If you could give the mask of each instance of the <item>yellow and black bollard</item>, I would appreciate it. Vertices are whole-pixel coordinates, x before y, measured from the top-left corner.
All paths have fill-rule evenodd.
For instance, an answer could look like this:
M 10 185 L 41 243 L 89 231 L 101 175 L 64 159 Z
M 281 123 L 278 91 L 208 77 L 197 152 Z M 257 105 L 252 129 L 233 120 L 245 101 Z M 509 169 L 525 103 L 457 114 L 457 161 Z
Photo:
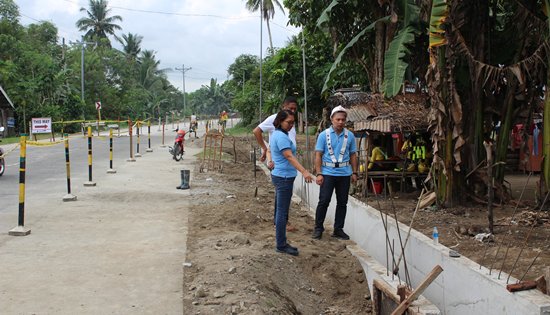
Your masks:
M 148 121 L 148 147 L 146 151 L 147 152 L 153 152 L 153 149 L 151 147 L 151 123 L 152 122 Z
M 140 121 L 138 120 L 136 124 L 136 129 L 137 141 L 137 145 L 135 157 L 141 157 L 142 155 L 140 153 L 140 132 L 141 134 L 140 125 Z
M 96 183 L 92 181 L 92 130 L 91 126 L 88 126 L 87 139 L 88 137 L 88 173 L 89 181 L 84 183 L 84 186 L 89 187 L 97 186 L 96 185 Z
M 113 174 L 117 172 L 115 171 L 117 170 L 113 169 L 113 134 L 112 129 L 109 129 L 109 160 L 110 158 L 109 164 L 109 168 L 107 171 L 108 174 Z
M 70 201 L 76 201 L 77 197 L 76 196 L 71 194 L 70 170 L 70 166 L 69 145 L 69 139 L 68 134 L 64 134 L 65 153 L 66 165 L 67 186 L 67 195 L 64 196 L 62 200 L 65 202 Z
M 130 139 L 129 144 L 130 142 L 130 158 L 126 160 L 128 161 L 126 162 L 135 162 L 133 151 L 133 138 L 132 123 L 131 119 L 128 119 L 128 130 Z
M 163 121 L 162 124 L 162 143 L 160 147 L 166 147 L 165 142 L 165 121 Z
M 19 199 L 18 222 L 18 226 L 14 228 L 9 231 L 9 235 L 16 236 L 25 236 L 31 233 L 30 229 L 24 226 L 24 218 L 25 210 L 24 212 L 25 192 L 25 182 L 26 160 L 26 134 L 22 134 L 20 138 L 20 159 L 19 182 Z

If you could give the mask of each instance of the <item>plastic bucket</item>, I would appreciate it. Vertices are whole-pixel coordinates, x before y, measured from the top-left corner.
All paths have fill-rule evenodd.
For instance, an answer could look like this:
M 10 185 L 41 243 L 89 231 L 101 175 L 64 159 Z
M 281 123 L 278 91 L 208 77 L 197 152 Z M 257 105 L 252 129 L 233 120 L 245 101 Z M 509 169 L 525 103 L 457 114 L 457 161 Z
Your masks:
M 382 182 L 378 182 L 374 181 L 373 183 L 372 181 L 372 189 L 373 193 L 377 194 L 381 194 L 383 189 L 383 185 Z

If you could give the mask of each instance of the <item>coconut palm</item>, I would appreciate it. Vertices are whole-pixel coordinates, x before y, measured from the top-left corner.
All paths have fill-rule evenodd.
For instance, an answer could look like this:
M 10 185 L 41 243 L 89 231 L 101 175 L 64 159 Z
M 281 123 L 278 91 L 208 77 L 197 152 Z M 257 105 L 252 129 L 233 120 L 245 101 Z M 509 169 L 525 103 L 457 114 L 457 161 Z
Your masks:
M 85 37 L 98 43 L 105 39 L 110 47 L 110 43 L 107 36 L 110 35 L 115 35 L 115 30 L 119 30 L 123 29 L 118 25 L 114 23 L 117 21 L 122 21 L 122 17 L 118 15 L 109 16 L 110 10 L 107 8 L 108 2 L 104 0 L 89 0 L 89 9 L 83 8 L 80 9 L 81 12 L 86 12 L 87 16 L 80 19 L 76 22 L 76 26 L 82 31 L 86 31 Z
M 266 22 L 270 43 L 270 48 L 273 53 L 273 45 L 271 32 L 270 27 L 269 20 L 273 18 L 275 13 L 275 6 L 277 6 L 280 10 L 284 12 L 283 7 L 278 0 L 247 0 L 245 5 L 248 10 L 252 12 L 256 12 L 262 10 L 261 14 L 263 18 Z
M 138 56 L 141 51 L 141 44 L 143 37 L 139 35 L 130 33 L 126 34 L 122 34 L 122 39 L 117 38 L 117 39 L 123 46 L 123 50 L 127 58 L 131 60 L 137 60 Z

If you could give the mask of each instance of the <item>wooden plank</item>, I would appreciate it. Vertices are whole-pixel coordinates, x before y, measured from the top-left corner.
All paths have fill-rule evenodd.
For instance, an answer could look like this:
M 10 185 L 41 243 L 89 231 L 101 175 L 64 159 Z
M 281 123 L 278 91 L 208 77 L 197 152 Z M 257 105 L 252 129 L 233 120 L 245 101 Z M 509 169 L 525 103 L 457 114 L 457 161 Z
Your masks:
M 528 290 L 533 289 L 537 287 L 537 283 L 534 281 L 524 281 L 519 283 L 513 284 L 508 284 L 506 287 L 507 290 L 511 292 L 514 292 Z
M 412 302 L 418 298 L 424 291 L 437 277 L 443 270 L 441 266 L 436 265 L 428 275 L 412 293 L 412 294 L 395 309 L 392 315 L 400 315 L 404 313 L 408 308 Z

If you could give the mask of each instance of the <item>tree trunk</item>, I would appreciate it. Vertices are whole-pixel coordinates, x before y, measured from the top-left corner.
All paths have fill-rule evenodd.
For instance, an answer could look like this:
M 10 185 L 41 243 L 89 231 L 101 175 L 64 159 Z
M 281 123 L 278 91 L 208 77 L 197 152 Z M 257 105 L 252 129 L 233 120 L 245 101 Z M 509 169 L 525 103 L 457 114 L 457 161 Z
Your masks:
M 380 22 L 376 23 L 375 30 L 375 62 L 374 66 L 375 70 L 375 75 L 371 77 L 370 87 L 373 93 L 379 93 L 382 89 L 383 80 L 384 64 L 384 57 L 386 49 L 386 24 Z
M 510 83 L 506 92 L 506 96 L 504 102 L 503 115 L 501 115 L 501 124 L 498 135 L 497 140 L 495 163 L 501 162 L 505 163 L 510 139 L 510 132 L 513 119 L 512 115 L 515 96 L 515 92 L 517 87 L 517 81 L 513 76 L 508 76 L 508 81 Z M 505 164 L 500 164 L 496 165 L 495 178 L 498 183 L 503 183 L 505 172 Z
M 269 18 L 266 18 L 266 22 L 268 33 L 270 45 L 271 52 L 270 50 L 270 55 L 274 55 L 274 49 L 272 40 L 272 36 L 270 27 Z

